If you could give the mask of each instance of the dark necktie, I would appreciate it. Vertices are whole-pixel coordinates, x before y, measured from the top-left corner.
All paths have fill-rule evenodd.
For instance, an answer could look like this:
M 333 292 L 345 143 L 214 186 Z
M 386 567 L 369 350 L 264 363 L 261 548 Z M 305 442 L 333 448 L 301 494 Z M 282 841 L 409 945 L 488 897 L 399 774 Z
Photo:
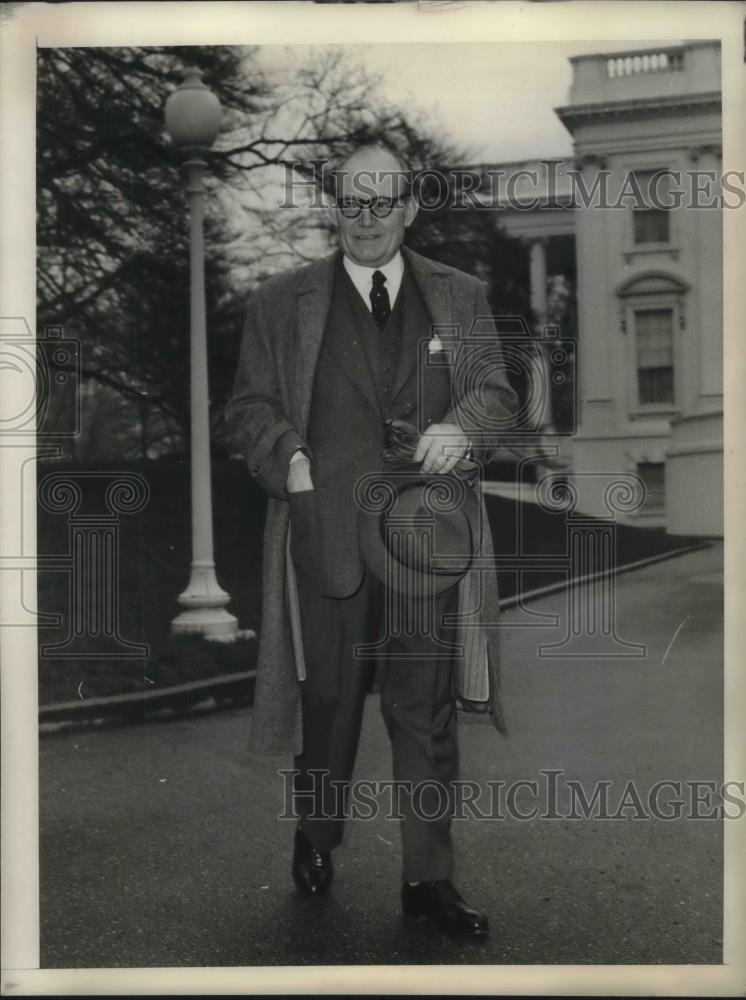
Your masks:
M 372 288 L 370 294 L 370 298 L 373 318 L 381 331 L 386 323 L 391 313 L 391 309 L 388 292 L 384 286 L 386 281 L 386 277 L 379 269 L 373 272 L 372 281 Z

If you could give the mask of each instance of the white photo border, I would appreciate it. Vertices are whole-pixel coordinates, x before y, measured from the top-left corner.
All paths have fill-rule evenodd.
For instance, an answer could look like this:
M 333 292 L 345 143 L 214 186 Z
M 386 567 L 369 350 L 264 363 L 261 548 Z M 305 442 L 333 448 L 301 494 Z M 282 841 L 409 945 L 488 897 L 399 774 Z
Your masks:
M 619 39 L 652 42 L 673 37 L 721 40 L 722 50 L 724 171 L 746 169 L 744 28 L 744 5 L 736 2 L 580 2 L 519 4 L 509 0 L 420 7 L 416 4 L 335 4 L 250 2 L 5 4 L 0 17 L 0 224 L 1 228 L 0 317 L 25 316 L 33 330 L 35 313 L 35 79 L 37 46 L 108 46 L 162 44 L 298 44 L 553 41 L 598 42 L 611 48 Z M 2 737 L 2 994 L 10 995 L 338 993 L 455 994 L 742 995 L 746 986 L 746 965 L 742 943 L 746 938 L 745 821 L 725 823 L 724 965 L 714 966 L 417 966 L 76 969 L 39 969 L 38 751 L 35 630 L 28 628 L 5 629 L 0 637 Z M 725 483 L 727 544 L 725 548 L 726 614 L 725 780 L 744 781 L 746 759 L 743 722 L 746 691 L 742 653 L 746 648 L 744 533 L 738 517 L 746 494 L 746 375 L 744 275 L 746 271 L 746 209 L 724 211 Z M 21 497 L 9 494 L 0 502 L 0 541 L 18 520 Z M 24 511 L 25 523 L 34 526 L 33 504 Z M 11 552 L 9 538 L 0 554 Z M 0 447 L 0 482 L 4 456 Z

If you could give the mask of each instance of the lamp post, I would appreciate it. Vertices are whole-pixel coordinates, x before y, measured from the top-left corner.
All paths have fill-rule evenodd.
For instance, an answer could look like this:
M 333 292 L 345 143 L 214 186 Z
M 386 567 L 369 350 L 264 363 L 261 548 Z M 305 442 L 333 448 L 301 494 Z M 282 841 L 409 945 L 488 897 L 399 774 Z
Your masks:
M 192 558 L 190 582 L 178 600 L 184 610 L 172 621 L 172 635 L 198 633 L 209 639 L 230 641 L 238 635 L 238 620 L 224 609 L 230 597 L 219 585 L 216 578 L 213 550 L 209 412 L 209 394 L 205 305 L 203 225 L 205 196 L 203 181 L 206 164 L 204 157 L 220 130 L 222 110 L 219 100 L 202 81 L 202 72 L 195 67 L 185 69 L 183 82 L 169 97 L 165 106 L 166 128 L 175 146 L 183 151 L 190 204 L 190 392 L 191 448 Z

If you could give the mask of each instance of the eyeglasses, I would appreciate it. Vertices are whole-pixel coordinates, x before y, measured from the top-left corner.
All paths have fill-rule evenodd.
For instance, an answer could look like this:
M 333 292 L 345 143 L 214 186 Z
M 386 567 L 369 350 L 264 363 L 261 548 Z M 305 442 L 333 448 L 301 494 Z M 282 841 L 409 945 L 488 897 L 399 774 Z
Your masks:
M 393 198 L 381 197 L 370 199 L 361 200 L 353 198 L 346 198 L 339 200 L 336 204 L 338 209 L 345 218 L 352 219 L 357 218 L 365 208 L 368 208 L 373 216 L 379 219 L 388 217 L 396 206 L 406 199 L 402 197 Z

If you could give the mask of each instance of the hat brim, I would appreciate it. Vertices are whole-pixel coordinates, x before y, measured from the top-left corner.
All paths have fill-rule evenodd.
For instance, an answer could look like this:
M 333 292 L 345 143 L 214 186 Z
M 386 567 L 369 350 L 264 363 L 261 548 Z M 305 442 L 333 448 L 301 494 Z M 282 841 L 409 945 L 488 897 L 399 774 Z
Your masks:
M 475 553 L 479 547 L 478 540 L 480 536 L 480 508 L 478 499 L 471 486 L 465 486 L 465 503 L 459 509 L 463 513 L 469 536 L 471 556 L 467 565 L 458 566 L 452 573 L 447 570 L 447 561 L 439 557 L 438 569 L 428 572 L 403 564 L 388 549 L 381 534 L 381 520 L 383 515 L 377 511 L 360 510 L 358 528 L 360 551 L 367 568 L 374 576 L 395 592 L 417 597 L 424 597 L 441 593 L 457 585 L 468 571 Z M 442 481 L 442 477 L 415 474 L 406 477 L 381 475 L 398 490 Z

